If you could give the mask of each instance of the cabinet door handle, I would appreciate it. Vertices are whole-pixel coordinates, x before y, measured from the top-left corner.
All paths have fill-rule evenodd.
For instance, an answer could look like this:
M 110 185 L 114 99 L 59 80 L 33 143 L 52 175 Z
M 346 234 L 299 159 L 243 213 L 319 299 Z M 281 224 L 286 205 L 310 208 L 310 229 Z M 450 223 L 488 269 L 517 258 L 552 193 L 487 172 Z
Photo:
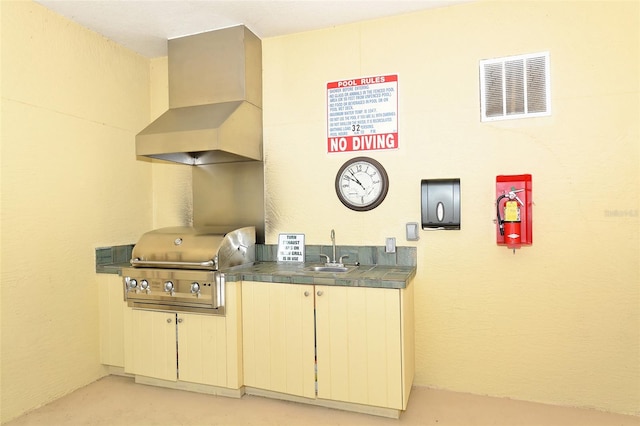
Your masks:
M 183 318 L 178 318 L 177 322 L 180 323 L 184 322 L 183 321 Z
M 318 290 L 317 293 L 318 296 L 322 296 L 323 295 L 323 291 L 322 290 Z
M 305 291 L 304 294 L 305 297 L 307 297 L 311 294 L 307 291 Z
M 171 323 L 172 321 L 172 319 L 171 318 L 167 318 L 166 321 L 167 323 Z

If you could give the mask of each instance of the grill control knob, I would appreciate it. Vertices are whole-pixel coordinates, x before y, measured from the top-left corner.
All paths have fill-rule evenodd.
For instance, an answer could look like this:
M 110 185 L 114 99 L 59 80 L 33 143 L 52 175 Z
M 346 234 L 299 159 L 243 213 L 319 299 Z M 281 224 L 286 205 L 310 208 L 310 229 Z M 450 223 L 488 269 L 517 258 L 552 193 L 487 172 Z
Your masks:
M 147 280 L 146 279 L 142 279 L 140 283 L 140 288 L 143 290 L 149 289 L 148 288 L 149 285 Z
M 127 288 L 130 290 L 132 290 L 136 288 L 137 286 L 137 281 L 134 279 L 128 279 L 127 282 Z
M 191 293 L 196 295 L 196 296 L 198 299 L 201 295 L 200 288 L 200 284 L 197 282 L 193 282 L 190 289 Z
M 174 293 L 174 285 L 172 281 L 166 281 L 164 284 L 164 291 L 171 294 L 173 297 Z

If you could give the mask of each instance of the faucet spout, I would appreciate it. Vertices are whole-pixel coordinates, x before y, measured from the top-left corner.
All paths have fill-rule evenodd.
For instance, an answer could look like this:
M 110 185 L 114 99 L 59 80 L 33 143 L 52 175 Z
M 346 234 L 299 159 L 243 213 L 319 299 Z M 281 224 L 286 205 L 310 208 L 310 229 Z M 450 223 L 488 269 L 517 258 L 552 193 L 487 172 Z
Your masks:
M 332 259 L 332 263 L 336 263 L 336 253 L 335 236 L 335 232 L 333 228 L 331 231 L 332 250 L 332 255 L 333 255 Z
M 325 266 L 336 267 L 342 267 L 344 266 L 342 262 L 344 258 L 349 256 L 347 255 L 341 256 L 339 261 L 336 261 L 336 251 L 335 236 L 335 232 L 332 228 L 331 232 L 332 250 L 333 259 L 331 259 L 328 255 L 321 253 L 320 256 L 321 258 L 325 258 L 326 260 Z

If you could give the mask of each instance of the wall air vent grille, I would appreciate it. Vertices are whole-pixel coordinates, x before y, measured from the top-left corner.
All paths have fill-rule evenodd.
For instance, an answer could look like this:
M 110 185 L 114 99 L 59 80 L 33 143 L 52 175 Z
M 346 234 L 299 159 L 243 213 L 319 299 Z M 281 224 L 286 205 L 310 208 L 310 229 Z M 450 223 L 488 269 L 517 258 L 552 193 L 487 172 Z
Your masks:
M 544 116 L 551 115 L 550 96 L 549 57 L 548 52 L 539 53 L 484 60 L 480 61 L 481 120 L 488 121 Z

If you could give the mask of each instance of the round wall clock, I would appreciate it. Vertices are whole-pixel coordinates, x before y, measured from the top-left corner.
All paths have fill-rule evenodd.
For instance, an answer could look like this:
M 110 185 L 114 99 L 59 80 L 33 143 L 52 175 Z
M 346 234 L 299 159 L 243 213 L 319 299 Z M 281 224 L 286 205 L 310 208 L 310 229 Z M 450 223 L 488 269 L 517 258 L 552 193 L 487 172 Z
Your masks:
M 339 170 L 336 176 L 335 183 L 335 187 L 338 198 L 346 207 L 356 211 L 367 211 L 373 209 L 382 203 L 386 196 L 388 191 L 389 185 L 388 175 L 382 165 L 377 161 L 367 157 L 357 157 L 347 161 Z

